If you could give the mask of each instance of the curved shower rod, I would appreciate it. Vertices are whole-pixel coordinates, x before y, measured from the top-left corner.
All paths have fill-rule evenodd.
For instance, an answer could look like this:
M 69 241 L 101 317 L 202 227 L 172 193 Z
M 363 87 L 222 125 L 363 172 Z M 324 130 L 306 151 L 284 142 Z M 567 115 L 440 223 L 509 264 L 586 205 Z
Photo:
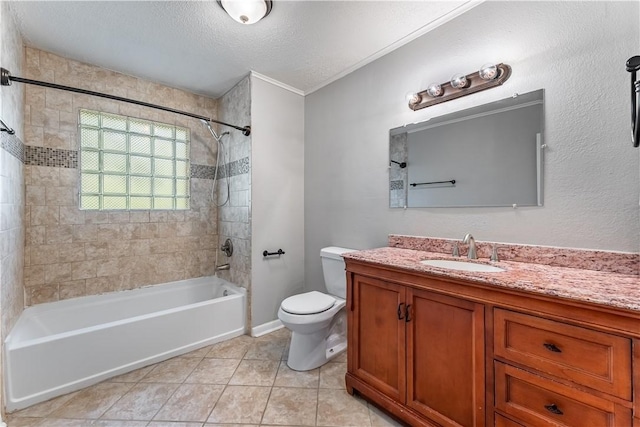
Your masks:
M 28 79 L 14 76 L 5 68 L 0 68 L 0 85 L 5 86 L 10 86 L 12 82 L 16 82 L 40 86 L 100 97 L 134 104 L 142 106 L 161 110 L 194 118 L 201 120 L 218 124 L 240 130 L 245 136 L 249 136 L 251 132 L 251 128 L 249 125 L 242 127 L 234 125 L 207 117 L 187 112 L 153 104 L 113 95 L 67 86 L 46 82 Z

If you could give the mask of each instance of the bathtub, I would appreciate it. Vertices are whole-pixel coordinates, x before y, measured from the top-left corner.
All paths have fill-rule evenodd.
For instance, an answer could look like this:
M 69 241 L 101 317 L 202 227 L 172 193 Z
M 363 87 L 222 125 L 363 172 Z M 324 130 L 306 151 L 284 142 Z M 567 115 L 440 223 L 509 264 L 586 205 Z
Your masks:
M 133 290 L 78 298 L 34 306 L 24 310 L 5 342 L 5 379 L 6 407 L 8 411 L 20 409 L 99 382 L 105 379 L 237 336 L 245 334 L 245 290 L 216 277 L 206 277 L 180 281 Z

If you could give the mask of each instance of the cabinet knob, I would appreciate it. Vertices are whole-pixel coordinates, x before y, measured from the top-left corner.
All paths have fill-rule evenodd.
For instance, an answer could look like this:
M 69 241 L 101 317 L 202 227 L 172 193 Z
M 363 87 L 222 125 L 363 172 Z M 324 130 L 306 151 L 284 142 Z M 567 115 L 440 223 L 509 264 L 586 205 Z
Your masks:
M 411 321 L 410 315 L 411 311 L 410 313 L 411 304 L 407 304 L 406 309 L 405 322 L 407 322 L 407 323 Z
M 549 343 L 544 343 L 543 346 L 548 350 L 552 352 L 559 353 L 561 353 L 562 352 L 560 348 L 558 348 L 555 344 Z
M 557 415 L 563 415 L 563 411 L 562 411 L 558 408 L 556 404 L 551 404 L 549 405 L 544 405 L 545 409 L 546 409 L 550 412 Z
M 404 303 L 400 303 L 398 306 L 397 311 L 398 320 L 402 320 L 404 317 L 403 311 L 402 308 L 404 305 Z

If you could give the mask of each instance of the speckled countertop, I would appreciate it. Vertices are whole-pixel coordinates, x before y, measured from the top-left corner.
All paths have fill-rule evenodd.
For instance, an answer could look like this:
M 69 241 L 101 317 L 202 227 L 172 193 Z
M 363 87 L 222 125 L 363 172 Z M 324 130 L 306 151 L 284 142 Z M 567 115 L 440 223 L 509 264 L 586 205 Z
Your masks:
M 592 303 L 640 312 L 640 276 L 636 275 L 536 264 L 532 263 L 509 261 L 490 262 L 487 258 L 471 261 L 498 266 L 507 271 L 490 273 L 459 271 L 428 266 L 420 263 L 421 260 L 433 259 L 466 260 L 466 258 L 456 258 L 442 253 L 392 247 L 385 247 L 376 249 L 345 253 L 343 257 L 372 264 L 397 268 L 413 272 L 423 272 L 438 277 L 469 280 L 477 283 L 486 284 L 572 300 Z

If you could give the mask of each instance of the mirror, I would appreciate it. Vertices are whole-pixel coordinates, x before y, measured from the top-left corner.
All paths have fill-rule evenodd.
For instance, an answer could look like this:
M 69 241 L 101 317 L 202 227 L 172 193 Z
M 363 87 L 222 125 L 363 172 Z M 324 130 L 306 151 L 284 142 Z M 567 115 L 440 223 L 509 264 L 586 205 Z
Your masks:
M 404 126 L 390 130 L 390 208 L 416 207 L 479 207 L 516 206 L 542 206 L 544 91 L 540 90 L 512 97 L 431 119 L 424 122 Z

